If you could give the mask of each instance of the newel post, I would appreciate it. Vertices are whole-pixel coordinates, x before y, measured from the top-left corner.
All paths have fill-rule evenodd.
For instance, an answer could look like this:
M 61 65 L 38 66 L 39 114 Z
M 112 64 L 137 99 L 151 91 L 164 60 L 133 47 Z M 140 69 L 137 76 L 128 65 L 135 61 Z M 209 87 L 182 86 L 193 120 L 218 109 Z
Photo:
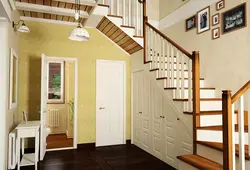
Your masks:
M 232 121 L 233 116 L 232 109 L 232 102 L 231 91 L 223 91 L 222 98 L 222 105 L 223 123 L 223 170 L 233 170 L 233 160 L 232 139 L 232 130 L 233 126 Z
M 144 58 L 143 56 L 144 60 L 144 64 L 145 64 L 147 60 L 146 58 L 147 56 L 146 57 L 147 53 L 147 38 L 146 40 L 147 36 L 146 29 L 146 24 L 148 21 L 146 6 L 146 0 L 138 0 L 139 2 L 143 4 L 143 30 L 144 46 Z
M 192 54 L 193 57 L 192 62 L 192 77 L 193 95 L 193 154 L 197 154 L 197 132 L 196 127 L 199 127 L 200 125 L 200 115 L 199 117 L 200 111 L 200 64 L 199 53 L 198 51 L 194 51 Z

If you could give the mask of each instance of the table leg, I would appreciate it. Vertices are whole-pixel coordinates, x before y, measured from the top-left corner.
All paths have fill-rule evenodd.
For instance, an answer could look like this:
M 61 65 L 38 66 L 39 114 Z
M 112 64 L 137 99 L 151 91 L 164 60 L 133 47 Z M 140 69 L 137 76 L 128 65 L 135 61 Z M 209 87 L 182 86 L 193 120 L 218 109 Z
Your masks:
M 22 155 L 24 155 L 24 149 L 25 139 L 23 138 L 21 138 L 22 144 Z
M 20 170 L 20 139 L 21 138 L 17 137 L 17 143 L 16 141 L 17 149 L 17 170 Z
M 35 141 L 35 170 L 37 170 L 38 158 L 39 144 L 39 131 L 36 132 Z

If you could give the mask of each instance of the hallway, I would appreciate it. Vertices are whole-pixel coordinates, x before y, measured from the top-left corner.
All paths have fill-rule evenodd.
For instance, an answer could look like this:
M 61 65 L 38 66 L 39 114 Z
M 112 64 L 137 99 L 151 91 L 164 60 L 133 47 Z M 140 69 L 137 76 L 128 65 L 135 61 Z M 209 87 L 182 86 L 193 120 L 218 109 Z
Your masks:
M 105 147 L 94 149 L 78 149 L 77 151 L 71 150 L 65 151 L 51 152 L 47 152 L 45 159 L 42 163 L 39 164 L 39 170 L 175 170 L 163 162 L 152 156 L 144 151 L 133 145 L 124 145 L 122 146 L 117 146 Z M 22 167 L 21 170 L 32 170 L 35 168 L 32 166 L 28 167 Z

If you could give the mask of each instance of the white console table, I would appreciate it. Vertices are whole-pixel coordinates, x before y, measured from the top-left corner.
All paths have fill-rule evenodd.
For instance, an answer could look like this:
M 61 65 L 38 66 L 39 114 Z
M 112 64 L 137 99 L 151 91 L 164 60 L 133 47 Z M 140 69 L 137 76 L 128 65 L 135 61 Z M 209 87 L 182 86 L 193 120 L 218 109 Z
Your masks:
M 20 166 L 26 166 L 35 165 L 35 170 L 37 170 L 38 157 L 39 149 L 39 135 L 40 125 L 40 121 L 28 121 L 27 124 L 23 123 L 19 124 L 16 128 L 17 132 L 17 144 L 16 142 L 17 148 L 17 162 L 18 170 L 20 170 Z M 35 138 L 35 153 L 27 154 L 24 153 L 24 139 L 27 138 L 33 138 L 31 137 Z M 22 138 L 22 159 L 20 162 L 20 141 Z

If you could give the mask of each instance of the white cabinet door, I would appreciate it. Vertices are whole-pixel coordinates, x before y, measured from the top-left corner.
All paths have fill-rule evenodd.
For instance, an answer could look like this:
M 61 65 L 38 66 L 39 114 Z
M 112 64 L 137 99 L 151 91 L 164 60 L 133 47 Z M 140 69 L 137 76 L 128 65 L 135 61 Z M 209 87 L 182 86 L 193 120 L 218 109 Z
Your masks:
M 161 118 L 162 116 L 162 96 L 157 88 L 153 86 L 151 86 L 150 89 L 150 111 L 152 115 L 151 117 L 152 121 L 152 154 L 159 158 L 160 159 L 162 159 L 164 153 L 163 146 L 163 119 Z
M 140 147 L 141 147 L 141 140 L 142 122 L 142 112 L 141 108 L 142 106 L 141 102 L 142 98 L 142 90 L 141 90 L 143 83 L 142 85 L 143 75 L 143 71 L 133 72 L 133 111 L 134 119 L 133 117 L 134 122 L 133 129 L 133 134 L 134 138 L 133 140 L 134 144 Z
M 141 116 L 142 122 L 141 141 L 142 148 L 147 151 L 149 152 L 151 148 L 150 135 L 151 137 L 151 121 L 149 107 L 149 101 L 150 97 L 149 93 L 150 89 L 150 79 L 145 75 L 144 75 L 142 80 L 139 81 L 142 83 L 142 88 L 140 89 L 140 93 L 142 93 L 142 97 L 141 100 L 142 102 L 140 106 L 143 108 L 141 108 L 142 112 Z
M 180 143 L 178 139 L 180 134 L 181 134 L 185 131 L 181 132 L 178 123 L 179 123 L 178 118 L 176 113 L 174 113 L 169 104 L 166 100 L 164 100 L 163 105 L 163 114 L 164 128 L 164 132 L 163 136 L 164 144 L 163 149 L 164 147 L 164 161 L 166 162 L 173 167 L 178 168 L 177 165 L 177 157 L 179 153 L 177 152 L 177 148 L 181 147 L 179 146 L 179 142 Z

